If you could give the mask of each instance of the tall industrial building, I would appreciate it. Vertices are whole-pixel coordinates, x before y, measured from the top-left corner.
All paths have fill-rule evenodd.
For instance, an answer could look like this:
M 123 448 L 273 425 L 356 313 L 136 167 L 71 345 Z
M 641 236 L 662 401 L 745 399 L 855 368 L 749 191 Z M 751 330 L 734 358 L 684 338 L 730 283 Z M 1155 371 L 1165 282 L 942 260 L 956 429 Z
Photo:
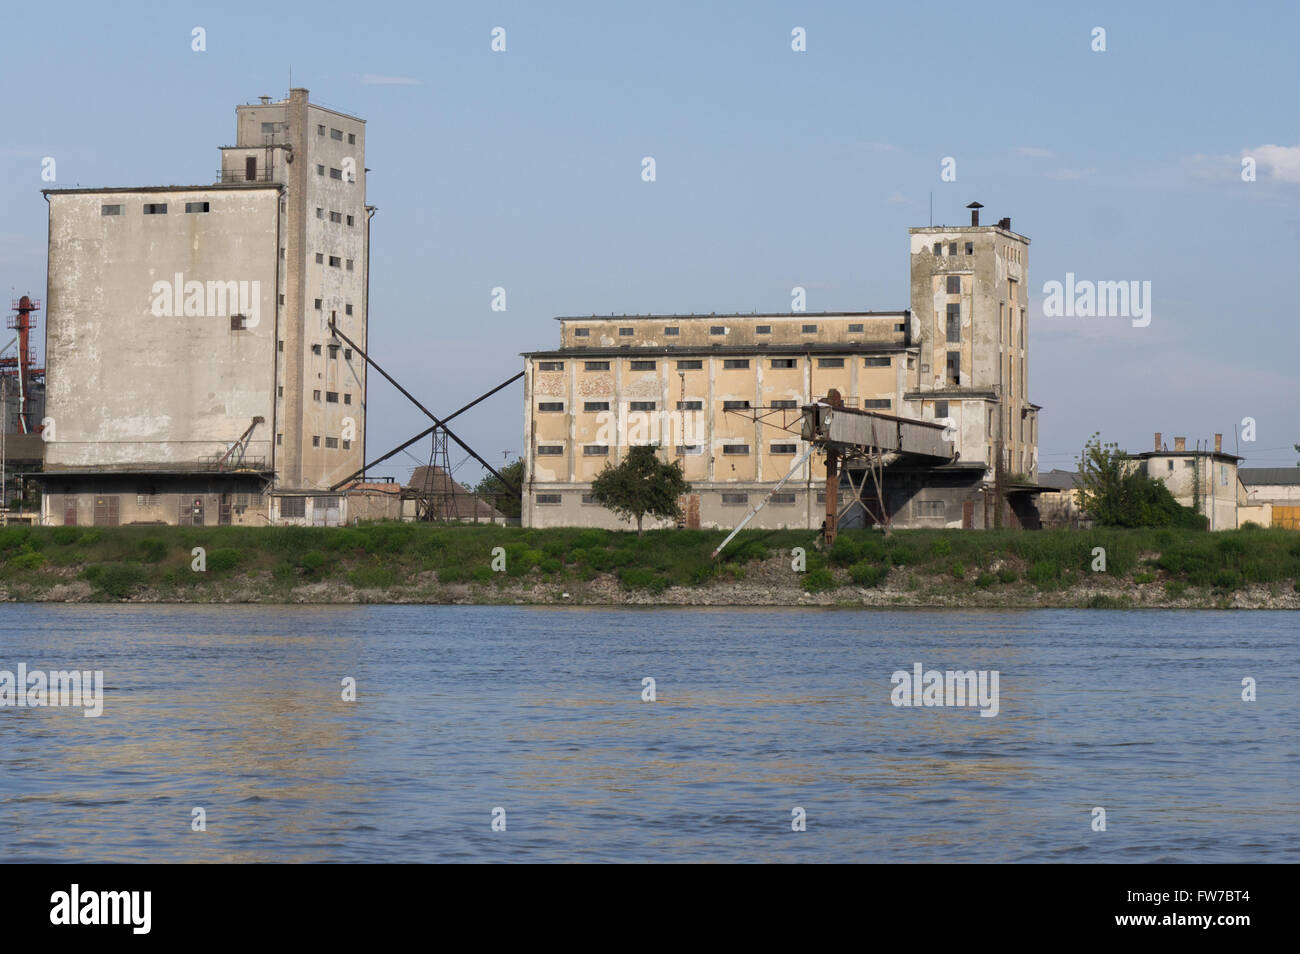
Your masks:
M 45 190 L 50 207 L 46 361 L 47 377 L 43 521 L 55 524 L 157 522 L 191 524 L 337 523 L 343 499 L 328 488 L 362 467 L 365 438 L 366 368 L 363 359 L 331 334 L 330 323 L 363 348 L 367 339 L 369 242 L 364 120 L 310 102 L 307 89 L 292 89 L 285 100 L 236 106 L 236 144 L 223 147 L 215 185 Z
M 971 225 L 910 229 L 911 305 L 910 310 L 754 315 L 663 315 L 559 318 L 561 345 L 555 350 L 525 353 L 525 479 L 522 520 L 526 526 L 624 526 L 591 498 L 591 482 L 607 463 L 617 463 L 632 444 L 656 444 L 663 459 L 679 461 L 693 490 L 684 504 L 686 526 L 732 527 L 785 476 L 808 447 L 800 437 L 800 408 L 838 391 L 845 405 L 896 418 L 944 422 L 957 456 L 949 463 L 919 467 L 905 460 L 886 461 L 882 509 L 874 489 L 843 525 L 890 522 L 893 526 L 984 527 L 1004 522 L 1034 525 L 1039 407 L 1028 400 L 1027 238 L 1012 231 L 1009 218 L 988 226 L 979 225 L 979 204 L 971 204 Z M 754 527 L 817 528 L 825 518 L 825 457 L 812 456 L 756 517 Z M 843 487 L 862 486 L 861 473 L 845 475 Z

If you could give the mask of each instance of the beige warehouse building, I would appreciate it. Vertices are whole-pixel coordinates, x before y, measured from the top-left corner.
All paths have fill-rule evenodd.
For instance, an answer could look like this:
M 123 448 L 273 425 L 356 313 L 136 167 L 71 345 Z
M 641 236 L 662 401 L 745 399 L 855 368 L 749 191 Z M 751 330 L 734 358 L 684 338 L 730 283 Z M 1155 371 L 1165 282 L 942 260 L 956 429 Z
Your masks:
M 941 467 L 909 468 L 899 461 L 887 471 L 884 514 L 874 500 L 863 500 L 857 520 L 919 526 L 989 527 L 1000 519 L 1033 526 L 1039 408 L 1028 400 L 1027 239 L 1011 230 L 1009 218 L 989 227 L 978 225 L 978 204 L 973 204 L 971 226 L 910 229 L 911 309 L 895 311 L 745 315 L 663 315 L 559 318 L 561 347 L 525 354 L 525 485 L 522 520 L 526 526 L 624 526 L 591 499 L 591 482 L 606 464 L 616 463 L 633 444 L 655 444 L 665 459 L 678 461 L 693 489 L 684 504 L 687 526 L 730 527 L 769 493 L 807 449 L 799 434 L 800 408 L 838 390 L 846 405 L 893 417 L 943 422 L 955 445 L 957 459 Z M 754 526 L 816 528 L 825 517 L 824 457 L 809 459 L 757 517 Z M 1007 501 L 1000 517 L 991 490 L 1000 476 Z
M 236 144 L 224 147 L 213 185 L 46 190 L 50 218 L 46 337 L 47 379 L 43 521 L 54 524 L 340 522 L 345 499 L 327 488 L 360 468 L 364 458 L 366 389 L 365 361 L 332 335 L 330 323 L 363 347 L 367 337 L 367 287 L 370 208 L 366 207 L 365 121 L 310 102 L 307 89 L 293 89 L 285 100 L 236 106 Z

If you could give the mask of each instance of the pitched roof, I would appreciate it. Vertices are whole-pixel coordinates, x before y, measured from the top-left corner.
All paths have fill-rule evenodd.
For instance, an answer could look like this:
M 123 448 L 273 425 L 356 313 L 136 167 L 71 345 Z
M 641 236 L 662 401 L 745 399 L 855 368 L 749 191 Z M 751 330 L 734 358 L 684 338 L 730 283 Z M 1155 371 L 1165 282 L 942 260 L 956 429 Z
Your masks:
M 1247 486 L 1270 485 L 1295 485 L 1300 484 L 1300 466 L 1283 467 L 1239 468 L 1238 475 L 1242 483 Z
M 1039 472 L 1038 485 L 1060 490 L 1071 489 L 1077 485 L 1079 475 L 1074 472 L 1054 469 L 1045 473 Z
M 436 506 L 442 516 L 454 519 L 491 519 L 504 518 L 503 514 L 485 500 L 480 498 L 450 477 L 444 469 L 437 465 L 415 467 L 405 490 L 422 495 L 434 495 Z

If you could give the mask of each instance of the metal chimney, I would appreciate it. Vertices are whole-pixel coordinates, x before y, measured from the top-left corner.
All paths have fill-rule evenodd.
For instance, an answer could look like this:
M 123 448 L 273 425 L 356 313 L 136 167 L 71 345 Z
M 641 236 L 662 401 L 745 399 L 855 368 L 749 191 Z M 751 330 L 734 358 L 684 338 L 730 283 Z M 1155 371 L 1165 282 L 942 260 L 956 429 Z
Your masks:
M 971 210 L 971 227 L 979 227 L 979 209 L 983 208 L 982 204 L 976 201 L 969 204 L 967 208 Z

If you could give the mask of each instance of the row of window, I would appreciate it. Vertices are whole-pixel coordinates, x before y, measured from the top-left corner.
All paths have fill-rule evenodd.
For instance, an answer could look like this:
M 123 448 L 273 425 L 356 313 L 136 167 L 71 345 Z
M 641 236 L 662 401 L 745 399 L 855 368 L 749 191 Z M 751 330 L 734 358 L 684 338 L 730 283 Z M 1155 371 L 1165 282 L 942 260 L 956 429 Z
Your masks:
M 340 439 L 332 437 L 324 437 L 324 446 L 328 449 L 340 449 Z M 320 448 L 322 438 L 318 435 L 312 436 L 312 447 L 316 448 Z M 351 440 L 341 440 L 341 449 L 346 450 L 351 449 Z M 276 442 L 277 446 L 283 446 L 283 433 L 276 434 Z
M 349 227 L 354 226 L 355 220 L 354 216 L 350 214 L 345 214 L 331 210 L 328 212 L 329 222 L 337 224 L 345 224 Z M 322 207 L 316 207 L 316 217 L 324 221 L 326 210 Z
M 933 244 L 933 256 L 940 257 L 944 255 L 945 245 L 941 242 L 937 242 Z M 948 256 L 958 256 L 958 242 L 949 242 L 946 247 Z M 968 256 L 973 255 L 973 242 L 964 242 L 964 254 Z
M 320 311 L 323 310 L 323 299 L 318 298 L 314 300 L 314 310 Z M 353 305 L 350 303 L 345 303 L 345 315 L 349 316 L 353 315 Z M 284 294 L 279 295 L 280 304 L 284 305 Z M 350 350 L 348 355 L 350 358 Z M 334 314 L 332 311 L 332 318 Z
M 583 444 L 583 457 L 608 457 L 610 452 L 610 446 L 603 444 Z M 746 444 L 723 444 L 722 449 L 723 456 L 748 456 L 752 448 Z M 770 447 L 770 454 L 794 456 L 797 452 L 797 443 L 772 443 Z M 555 456 L 564 456 L 564 445 L 537 445 L 536 452 L 538 457 Z M 677 454 L 696 455 L 703 453 L 703 447 L 699 445 L 677 445 L 676 450 Z
M 799 358 L 772 358 L 769 366 L 774 369 L 794 369 L 798 367 Z M 864 367 L 890 367 L 893 359 L 885 355 L 864 357 Z M 607 360 L 591 360 L 583 362 L 583 370 L 599 372 L 611 370 L 611 362 Z M 682 359 L 675 362 L 678 371 L 703 369 L 703 359 Z M 657 369 L 656 360 L 633 360 L 629 362 L 631 371 L 649 371 Z M 538 372 L 555 372 L 564 370 L 565 361 L 538 361 Z M 723 364 L 724 369 L 750 369 L 750 358 L 724 359 Z M 818 368 L 845 368 L 845 358 L 818 358 Z
M 599 413 L 611 411 L 611 401 L 583 401 L 583 413 Z M 862 408 L 867 409 L 892 409 L 892 398 L 869 398 L 862 401 Z M 538 413 L 563 413 L 565 409 L 565 401 L 544 401 L 537 404 Z M 630 401 L 629 412 L 652 412 L 658 410 L 656 401 Z M 676 402 L 676 411 L 703 411 L 703 400 L 682 400 Z M 748 410 L 752 408 L 751 402 L 747 400 L 723 400 L 723 411 Z M 767 406 L 776 409 L 796 409 L 800 403 L 792 399 L 775 399 Z M 845 402 L 851 406 L 856 403 L 853 399 Z
M 333 344 L 328 345 L 330 359 L 335 359 L 338 357 L 341 345 Z M 315 355 L 322 355 L 322 348 L 321 344 L 317 343 L 311 346 L 311 352 Z M 342 348 L 343 356 L 344 360 L 351 360 L 352 356 L 352 348 Z M 277 342 L 277 351 L 283 354 L 284 348 L 284 343 L 282 339 Z
M 341 169 L 330 167 L 328 172 L 330 178 L 342 181 L 344 177 Z M 316 164 L 316 172 L 318 176 L 324 177 L 326 173 L 326 167 L 322 164 Z M 346 180 L 350 182 L 354 181 L 353 177 Z
M 339 403 L 339 392 L 333 391 L 324 391 L 325 403 Z M 351 405 L 352 401 L 352 394 L 344 391 L 342 404 Z M 322 391 L 318 389 L 313 389 L 313 400 L 317 402 L 321 402 L 322 396 Z M 278 395 L 283 396 L 283 386 L 280 386 Z
M 339 267 L 343 266 L 345 261 L 342 257 L 330 255 L 328 258 L 328 267 Z M 315 254 L 315 263 L 325 265 L 327 256 L 323 253 L 319 252 Z M 346 271 L 354 271 L 354 260 L 350 259 L 346 259 Z
M 729 334 L 730 329 L 726 326 L 710 326 L 710 335 L 717 336 L 724 336 Z M 847 334 L 859 334 L 864 333 L 865 325 L 861 323 L 849 323 Z M 802 324 L 801 329 L 801 334 L 818 334 L 818 324 Z M 758 335 L 770 335 L 772 331 L 772 325 L 755 325 L 754 332 Z M 662 329 L 665 336 L 677 336 L 681 333 L 679 326 L 667 326 Z M 631 337 L 635 335 L 635 328 L 626 326 L 618 329 L 619 337 Z M 574 337 L 589 337 L 591 329 L 580 327 L 573 329 Z M 904 331 L 904 324 L 896 324 L 895 331 Z
M 143 215 L 163 215 L 168 214 L 168 203 L 143 203 L 142 208 Z M 185 212 L 190 214 L 201 213 L 209 213 L 211 203 L 207 201 L 185 202 Z M 101 204 L 101 216 L 123 216 L 123 204 Z
M 336 141 L 342 141 L 344 137 L 344 133 L 340 130 L 335 128 L 329 128 L 329 134 L 330 138 Z M 317 136 L 324 136 L 326 132 L 326 126 L 322 124 L 317 124 Z M 348 144 L 356 144 L 356 136 L 352 133 L 347 133 L 347 140 Z M 267 132 L 266 126 L 271 124 L 263 123 L 263 132 Z

